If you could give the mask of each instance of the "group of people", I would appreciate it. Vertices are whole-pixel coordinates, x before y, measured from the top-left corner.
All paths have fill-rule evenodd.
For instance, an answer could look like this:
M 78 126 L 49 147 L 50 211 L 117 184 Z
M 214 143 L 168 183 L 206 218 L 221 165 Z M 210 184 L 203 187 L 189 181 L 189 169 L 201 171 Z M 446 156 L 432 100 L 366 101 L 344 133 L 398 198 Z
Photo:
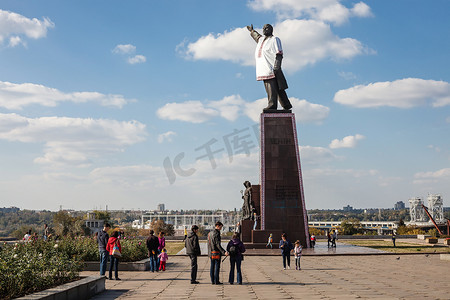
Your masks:
M 112 272 L 114 269 L 115 280 L 121 280 L 118 275 L 118 270 L 119 260 L 121 256 L 122 250 L 120 242 L 120 232 L 115 230 L 109 237 L 108 231 L 111 229 L 111 225 L 105 222 L 103 230 L 97 234 L 97 239 L 100 257 L 100 275 L 104 276 L 106 272 L 107 262 L 110 261 L 109 276 L 106 278 L 112 280 Z M 165 246 L 165 232 L 160 232 L 158 236 L 154 236 L 154 231 L 150 229 L 150 235 L 147 239 L 146 244 L 148 251 L 148 256 L 150 260 L 150 269 L 152 272 L 159 271 L 166 271 L 166 263 L 168 259 L 168 255 Z
M 208 252 L 208 256 L 210 259 L 210 274 L 211 284 L 218 285 L 224 284 L 219 279 L 221 262 L 222 263 L 228 256 L 230 261 L 230 270 L 228 280 L 229 284 L 234 284 L 234 275 L 236 269 L 236 281 L 238 284 L 242 284 L 242 276 L 241 265 L 243 258 L 243 253 L 246 251 L 238 233 L 234 233 L 233 237 L 228 243 L 225 250 L 221 244 L 221 232 L 223 225 L 220 221 L 215 223 L 215 229 L 208 234 L 207 238 Z M 197 237 L 198 226 L 194 225 L 191 232 L 187 236 L 185 240 L 186 254 L 189 255 L 191 262 L 191 284 L 198 284 L 197 277 L 197 273 L 198 267 L 197 262 L 197 258 L 201 253 L 198 236 Z M 225 256 L 223 260 L 221 258 Z
M 23 238 L 21 239 L 25 242 L 30 242 L 38 240 L 38 233 L 36 232 L 32 233 L 32 229 L 29 229 L 25 234 Z M 47 241 L 51 236 L 50 229 L 47 224 L 44 224 L 43 234 L 42 237 L 44 241 Z
M 228 280 L 229 284 L 234 284 L 235 280 L 235 272 L 237 284 L 242 284 L 242 271 L 241 266 L 244 259 L 243 254 L 246 250 L 244 245 L 240 238 L 240 234 L 235 232 L 225 248 L 222 247 L 221 240 L 221 231 L 224 225 L 219 221 L 215 223 L 215 229 L 208 234 L 207 239 L 208 256 L 210 260 L 210 279 L 212 284 L 217 285 L 223 284 L 219 279 L 221 263 L 228 257 L 230 262 L 230 269 Z M 115 253 L 122 253 L 122 248 L 120 243 L 119 232 L 114 230 L 110 237 L 108 231 L 112 228 L 107 222 L 102 231 L 99 232 L 97 236 L 100 258 L 100 275 L 104 276 L 106 272 L 107 262 L 110 261 L 109 275 L 107 278 L 112 280 L 112 271 L 114 270 L 115 280 L 120 280 L 118 273 L 118 268 L 120 256 Z M 156 237 L 154 231 L 150 230 L 150 234 L 146 241 L 151 272 L 166 271 L 166 264 L 168 257 L 165 247 L 165 241 L 164 232 L 160 232 Z M 201 254 L 198 234 L 199 228 L 197 225 L 193 225 L 190 232 L 186 232 L 184 241 L 185 243 L 186 254 L 190 257 L 191 269 L 191 284 L 198 284 L 197 277 L 198 268 L 197 259 Z M 282 253 L 284 269 L 290 269 L 290 258 L 292 250 L 294 254 L 296 270 L 301 270 L 300 260 L 302 255 L 302 246 L 298 240 L 293 245 L 287 238 L 287 234 L 283 234 L 279 244 Z M 272 247 L 272 234 L 269 239 L 270 246 Z
M 328 245 L 328 247 L 329 249 L 331 245 L 331 248 L 336 248 L 337 232 L 337 230 L 333 230 L 330 234 L 330 232 L 327 233 Z
M 165 236 L 164 238 L 165 233 L 161 231 L 156 237 L 154 234 L 154 230 L 150 230 L 150 234 L 147 239 L 146 244 L 148 251 L 148 255 L 150 262 L 150 269 L 152 272 L 165 271 L 166 269 L 166 264 L 168 257 L 167 251 L 165 248 Z

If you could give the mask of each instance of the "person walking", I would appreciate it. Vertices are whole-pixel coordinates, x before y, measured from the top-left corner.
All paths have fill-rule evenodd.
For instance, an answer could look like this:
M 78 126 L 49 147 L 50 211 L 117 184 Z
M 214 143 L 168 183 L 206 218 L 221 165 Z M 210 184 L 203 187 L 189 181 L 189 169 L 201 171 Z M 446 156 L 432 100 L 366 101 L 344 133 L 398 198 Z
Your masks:
M 302 255 L 302 245 L 301 245 L 299 240 L 298 239 L 295 243 L 294 251 L 295 259 L 296 270 L 301 270 L 300 264 L 300 260 Z
M 114 268 L 115 274 L 115 280 L 121 280 L 118 276 L 118 271 L 119 257 L 113 255 L 114 247 L 118 247 L 119 248 L 119 252 L 122 253 L 122 250 L 121 245 L 119 239 L 119 233 L 118 231 L 114 231 L 109 239 L 107 243 L 106 250 L 108 251 L 110 259 L 109 275 L 109 279 L 112 280 L 112 271 Z
M 219 280 L 220 269 L 221 257 L 223 255 L 228 256 L 228 252 L 221 246 L 221 234 L 220 232 L 223 226 L 223 224 L 219 221 L 215 223 L 215 229 L 208 234 L 208 255 L 210 259 L 211 264 L 210 269 L 210 276 L 212 284 L 223 284 Z
M 329 249 L 330 247 L 330 245 L 331 241 L 332 241 L 330 232 L 327 232 L 328 246 Z
M 167 249 L 163 248 L 161 253 L 160 253 L 158 257 L 160 261 L 159 271 L 160 270 L 165 271 L 166 267 L 166 263 L 168 259 Z
M 243 259 L 243 255 L 242 255 L 245 251 L 245 246 L 239 238 L 238 234 L 234 234 L 232 238 L 227 245 L 226 249 L 229 254 L 230 260 L 230 264 L 229 283 L 232 284 L 234 283 L 234 271 L 236 267 L 237 278 L 237 284 L 242 284 L 241 263 Z
M 157 257 L 159 242 L 158 238 L 154 234 L 154 230 L 150 230 L 149 233 L 150 234 L 146 241 L 146 245 L 148 250 L 148 254 L 150 265 L 150 271 L 154 272 L 158 271 L 157 264 L 158 259 Z
M 285 271 L 286 269 L 286 265 L 287 263 L 287 268 L 290 269 L 290 253 L 293 248 L 294 248 L 292 244 L 288 239 L 287 241 L 287 237 L 286 233 L 283 233 L 282 235 L 282 239 L 280 240 L 279 247 L 281 249 L 283 258 L 283 266 Z
M 272 246 L 273 240 L 272 234 L 271 232 L 268 238 L 268 243 L 266 244 L 266 248 L 270 246 L 271 249 L 273 249 L 273 244 Z
M 185 241 L 187 237 L 187 233 L 188 235 L 187 230 L 187 226 L 184 226 L 184 236 L 183 241 Z
M 111 227 L 110 224 L 106 223 L 105 222 L 103 230 L 98 233 L 97 240 L 99 249 L 100 259 L 100 276 L 104 276 L 106 271 L 107 264 L 109 256 L 108 252 L 106 249 L 107 244 L 109 239 L 109 236 L 107 232 Z
M 159 241 L 158 249 L 158 253 L 157 266 L 158 270 L 160 266 L 160 261 L 159 254 L 161 254 L 163 248 L 164 250 L 165 246 L 165 238 L 164 236 L 165 234 L 162 230 L 158 235 L 158 243 Z
M 198 284 L 197 277 L 198 266 L 197 263 L 197 257 L 201 254 L 198 236 L 197 235 L 199 228 L 197 225 L 193 225 L 191 229 L 192 230 L 188 235 L 185 241 L 186 253 L 190 257 L 191 263 L 191 284 Z
M 331 238 L 332 238 L 332 247 L 336 248 L 336 237 L 337 239 L 336 231 L 333 231 Z

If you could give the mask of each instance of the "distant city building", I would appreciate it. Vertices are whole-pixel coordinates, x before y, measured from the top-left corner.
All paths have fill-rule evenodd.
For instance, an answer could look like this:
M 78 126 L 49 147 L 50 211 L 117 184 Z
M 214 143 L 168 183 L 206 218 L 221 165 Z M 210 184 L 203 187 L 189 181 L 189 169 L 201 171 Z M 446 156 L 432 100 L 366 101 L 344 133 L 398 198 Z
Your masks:
M 428 209 L 430 214 L 437 224 L 438 223 L 444 222 L 443 204 L 443 200 L 440 194 L 429 194 L 427 197 L 428 205 Z
M 165 212 L 165 204 L 161 203 L 162 204 L 158 204 L 157 207 L 157 211 L 163 212 L 164 210 Z
M 104 225 L 104 220 L 98 219 L 95 218 L 95 214 L 88 212 L 87 215 L 85 222 L 86 227 L 90 229 L 91 233 L 94 234 L 97 232 L 99 232 L 103 229 Z
M 353 207 L 349 205 L 348 205 L 344 207 L 343 206 L 343 211 L 348 212 L 353 211 Z
M 394 209 L 397 210 L 405 209 L 405 203 L 402 201 L 398 201 L 398 202 L 394 204 Z

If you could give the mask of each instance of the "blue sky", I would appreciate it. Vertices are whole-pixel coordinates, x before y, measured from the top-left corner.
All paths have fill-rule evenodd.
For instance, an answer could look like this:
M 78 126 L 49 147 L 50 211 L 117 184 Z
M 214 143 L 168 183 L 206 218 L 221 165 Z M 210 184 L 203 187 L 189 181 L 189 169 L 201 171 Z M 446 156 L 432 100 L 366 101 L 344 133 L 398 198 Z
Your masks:
M 241 208 L 240 191 L 244 180 L 259 183 L 259 152 L 257 136 L 259 115 L 266 102 L 263 84 L 256 81 L 253 54 L 255 45 L 245 26 L 253 23 L 257 30 L 267 23 L 274 24 L 274 34 L 282 40 L 284 54 L 283 67 L 289 84 L 288 95 L 293 103 L 299 138 L 307 208 L 340 208 L 348 204 L 355 207 L 392 207 L 395 202 L 430 193 L 441 193 L 447 207 L 450 194 L 450 83 L 450 22 L 447 16 L 450 6 L 449 1 L 341 1 L 337 0 L 157 1 L 2 1 L 0 9 L 0 206 L 56 210 L 61 205 L 66 208 L 154 209 L 158 203 L 165 203 L 168 209 L 207 208 Z M 206 146 L 215 152 L 212 160 L 206 156 Z

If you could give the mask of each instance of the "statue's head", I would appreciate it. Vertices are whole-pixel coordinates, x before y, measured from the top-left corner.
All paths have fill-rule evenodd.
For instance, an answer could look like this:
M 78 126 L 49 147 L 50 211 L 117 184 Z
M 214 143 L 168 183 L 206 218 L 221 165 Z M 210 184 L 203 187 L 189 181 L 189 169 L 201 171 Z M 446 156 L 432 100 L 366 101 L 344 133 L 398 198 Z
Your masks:
M 251 183 L 249 181 L 245 181 L 243 184 L 246 188 L 251 187 Z
M 266 36 L 272 36 L 273 32 L 273 27 L 269 24 L 265 24 L 263 27 L 263 34 Z

